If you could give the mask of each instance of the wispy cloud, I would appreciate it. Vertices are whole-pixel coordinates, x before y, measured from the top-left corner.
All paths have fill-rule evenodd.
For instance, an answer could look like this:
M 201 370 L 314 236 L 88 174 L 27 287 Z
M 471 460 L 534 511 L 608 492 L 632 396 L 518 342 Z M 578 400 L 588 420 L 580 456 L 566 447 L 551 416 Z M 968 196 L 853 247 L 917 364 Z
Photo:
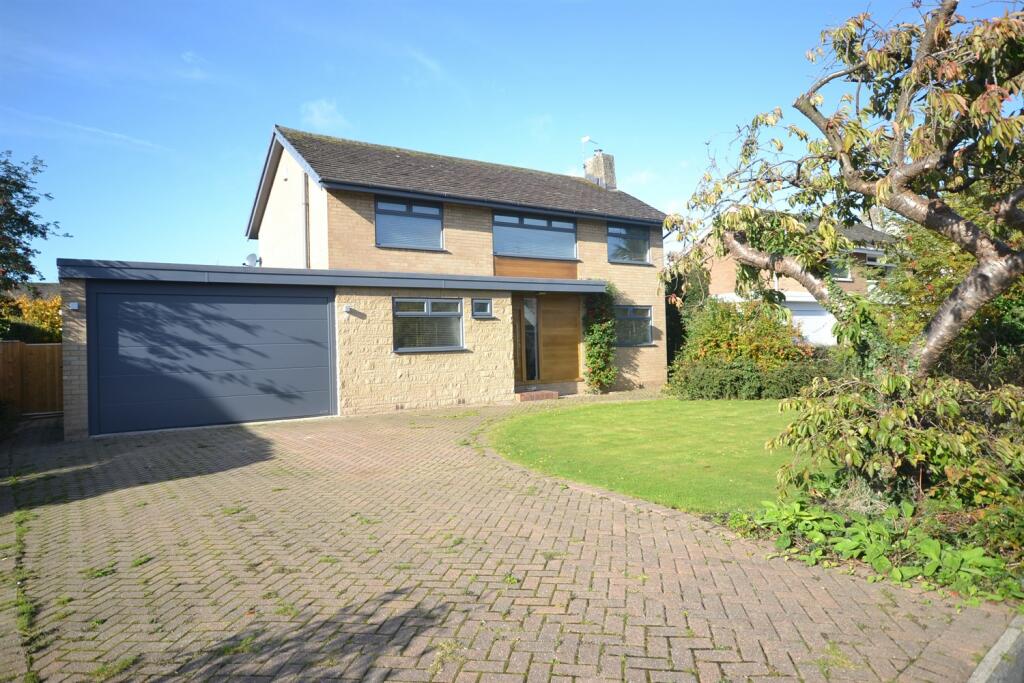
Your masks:
M 302 121 L 304 125 L 318 132 L 334 132 L 350 128 L 351 124 L 340 112 L 335 101 L 323 98 L 304 102 L 301 106 Z
M 49 127 L 56 127 L 66 132 L 73 133 L 96 142 L 112 143 L 152 151 L 170 151 L 167 147 L 150 141 L 110 130 L 23 111 L 15 108 L 0 106 L 0 110 L 7 112 L 23 119 L 43 124 Z M 48 135 L 54 133 L 52 129 L 43 132 Z
M 171 70 L 174 75 L 185 80 L 200 81 L 204 81 L 209 80 L 210 74 L 207 68 L 208 61 L 195 52 L 188 50 L 180 54 L 181 65 Z
M 436 78 L 443 80 L 447 78 L 447 72 L 438 61 L 415 47 L 409 46 L 406 49 L 407 55 L 426 72 Z

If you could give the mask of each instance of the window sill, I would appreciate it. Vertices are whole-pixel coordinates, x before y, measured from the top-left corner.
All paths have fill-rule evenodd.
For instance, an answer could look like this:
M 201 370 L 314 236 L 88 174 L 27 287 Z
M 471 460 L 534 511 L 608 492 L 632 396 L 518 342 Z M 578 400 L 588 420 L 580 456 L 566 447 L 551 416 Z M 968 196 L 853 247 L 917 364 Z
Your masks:
M 393 353 L 402 355 L 415 354 L 467 352 L 470 350 L 463 347 L 430 347 L 427 348 L 394 349 Z
M 655 347 L 659 346 L 655 343 L 651 342 L 650 343 L 630 344 L 615 344 L 615 348 L 642 348 Z
M 582 262 L 578 257 L 560 257 L 540 256 L 536 256 L 505 254 L 494 252 L 493 256 L 504 258 L 511 258 L 535 260 L 560 261 L 563 262 Z
M 440 253 L 450 253 L 447 249 L 441 248 L 423 247 L 403 246 L 395 245 L 375 244 L 375 247 L 379 249 L 407 251 L 418 251 Z
M 500 319 L 494 315 L 480 316 L 474 315 L 470 317 L 474 320 L 479 320 L 483 321 L 490 320 L 496 320 Z
M 608 262 L 609 264 L 622 265 L 627 265 L 647 267 L 654 267 L 654 264 L 648 261 L 643 262 L 635 261 L 621 260 L 617 260 L 609 259 Z

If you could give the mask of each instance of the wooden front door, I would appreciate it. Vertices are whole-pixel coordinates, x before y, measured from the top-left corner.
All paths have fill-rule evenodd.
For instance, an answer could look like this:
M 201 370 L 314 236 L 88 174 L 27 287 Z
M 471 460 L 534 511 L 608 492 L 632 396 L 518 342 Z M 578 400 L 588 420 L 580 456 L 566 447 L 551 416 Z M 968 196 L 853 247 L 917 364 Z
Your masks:
M 513 296 L 514 363 L 516 383 L 549 383 L 565 381 L 577 381 L 579 377 L 579 348 L 581 337 L 581 316 L 579 296 L 574 294 L 548 294 L 536 296 Z

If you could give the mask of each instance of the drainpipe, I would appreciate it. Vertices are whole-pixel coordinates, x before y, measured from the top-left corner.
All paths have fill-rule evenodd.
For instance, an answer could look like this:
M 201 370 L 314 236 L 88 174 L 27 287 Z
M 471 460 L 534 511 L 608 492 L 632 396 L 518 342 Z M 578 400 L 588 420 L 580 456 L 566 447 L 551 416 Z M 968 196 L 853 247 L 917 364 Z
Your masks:
M 310 248 L 310 216 L 309 193 L 309 175 L 304 173 L 303 176 L 303 199 L 304 221 L 304 240 L 305 262 L 305 269 L 311 268 Z

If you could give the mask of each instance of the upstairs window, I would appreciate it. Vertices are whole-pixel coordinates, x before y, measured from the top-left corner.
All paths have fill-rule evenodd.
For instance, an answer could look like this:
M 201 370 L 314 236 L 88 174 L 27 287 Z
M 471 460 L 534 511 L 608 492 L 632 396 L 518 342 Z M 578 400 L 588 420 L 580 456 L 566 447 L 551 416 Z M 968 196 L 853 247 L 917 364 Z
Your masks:
M 442 250 L 442 205 L 417 201 L 413 202 L 401 199 L 380 197 L 376 199 L 375 224 L 377 246 L 412 249 L 435 250 Z
M 614 306 L 617 346 L 640 346 L 652 343 L 652 306 Z
M 849 261 L 844 259 L 829 260 L 829 268 L 831 276 L 836 280 L 842 282 L 852 282 L 852 276 Z
M 558 259 L 576 259 L 576 224 L 572 221 L 531 216 L 495 213 L 493 219 L 493 242 L 495 255 L 504 256 Z
M 462 329 L 462 299 L 453 299 L 395 298 L 393 302 L 393 343 L 395 352 L 461 350 L 463 346 Z
M 608 262 L 649 264 L 650 231 L 647 227 L 623 226 L 608 224 Z

